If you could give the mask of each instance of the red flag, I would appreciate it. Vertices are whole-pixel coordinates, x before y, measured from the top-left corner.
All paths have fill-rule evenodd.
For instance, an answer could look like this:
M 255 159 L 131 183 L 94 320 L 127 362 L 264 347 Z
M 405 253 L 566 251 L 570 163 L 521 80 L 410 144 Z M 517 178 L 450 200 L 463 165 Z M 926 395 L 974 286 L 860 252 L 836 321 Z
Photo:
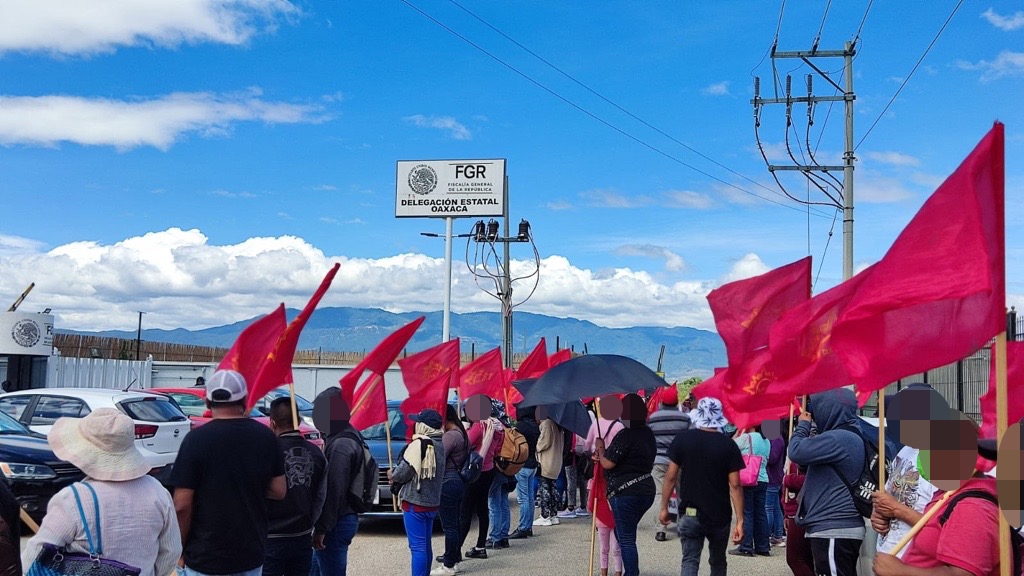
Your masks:
M 1007 345 L 1007 418 L 1008 426 L 1020 421 L 1024 416 L 1024 342 L 1010 341 Z M 993 439 L 997 437 L 996 398 L 996 356 L 994 346 L 991 357 L 989 385 L 987 391 L 979 400 L 982 423 L 979 433 L 979 438 Z M 992 469 L 995 463 L 979 457 L 977 466 L 979 470 L 986 472 Z
M 722 390 L 722 385 L 725 378 L 726 368 L 715 368 L 713 376 L 705 380 L 700 384 L 694 387 L 690 394 L 697 400 L 706 397 L 714 397 L 721 400 Z
M 759 276 L 726 284 L 708 294 L 707 299 L 714 315 L 716 327 L 725 344 L 730 366 L 740 363 L 749 352 L 768 345 L 770 326 L 787 310 L 809 298 L 811 289 L 811 257 L 775 269 Z
M 342 390 L 343 397 L 352 409 L 353 421 L 356 415 L 354 407 L 356 386 L 365 371 L 369 371 L 373 375 L 383 376 L 426 318 L 422 316 L 385 337 L 356 367 L 340 379 L 339 384 Z M 381 381 L 378 393 L 384 398 L 384 390 L 383 381 Z M 383 419 L 373 423 L 374 424 L 387 420 L 386 414 Z M 367 382 L 372 380 L 372 376 Z
M 549 367 L 548 356 L 546 352 L 546 340 L 542 337 L 535 348 L 521 364 L 518 369 L 516 379 L 539 378 Z
M 371 373 L 370 377 L 355 391 L 355 400 L 350 409 L 351 417 L 350 424 L 358 430 L 363 430 L 371 426 L 388 421 L 387 403 L 384 378 L 383 374 Z
M 569 360 L 572 358 L 572 350 L 567 348 L 557 351 L 549 357 L 548 364 L 548 368 L 553 367 L 559 364 Z
M 260 371 L 261 367 L 273 350 L 279 339 L 286 329 L 287 323 L 284 304 L 282 304 L 271 313 L 257 320 L 244 329 L 218 366 L 218 370 L 232 370 L 242 374 L 250 390 Z
M 456 338 L 398 361 L 402 374 L 405 386 L 411 395 L 415 395 L 420 390 L 425 389 L 447 371 L 451 371 L 453 376 L 453 382 L 457 382 L 460 363 L 460 340 Z
M 697 400 L 707 397 L 713 397 L 719 399 L 723 405 L 723 410 L 727 420 L 738 428 L 745 428 L 757 425 L 764 421 L 788 417 L 790 403 L 794 400 L 790 399 L 780 406 L 760 406 L 749 411 L 737 409 L 731 401 L 730 394 L 726 389 L 724 385 L 729 378 L 730 369 L 716 369 L 716 374 L 693 389 L 692 393 Z
M 458 389 L 460 402 L 477 394 L 484 394 L 490 397 L 499 397 L 503 392 L 505 385 L 505 372 L 500 348 L 496 348 L 479 357 L 475 360 L 461 369 Z
M 340 267 L 340 263 L 336 263 L 323 280 L 321 284 L 302 311 L 287 327 L 283 334 L 279 338 L 274 348 L 267 356 L 267 362 L 263 363 L 254 382 L 247 381 L 249 388 L 247 404 L 247 410 L 251 410 L 257 401 L 261 399 L 270 391 L 282 385 L 292 383 L 292 364 L 300 335 L 303 328 L 322 298 L 329 288 Z
M 591 490 L 592 495 L 591 500 L 596 506 L 592 506 L 592 512 L 596 514 L 596 518 L 606 526 L 613 528 L 615 527 L 614 517 L 610 509 L 610 506 L 606 496 L 607 487 L 603 469 L 599 463 L 594 466 L 594 473 L 593 484 Z
M 416 414 L 425 409 L 432 409 L 438 411 L 443 421 L 446 414 L 445 408 L 447 401 L 449 390 L 457 372 L 457 363 L 454 368 L 449 366 L 431 380 L 416 385 L 415 389 L 408 386 L 409 380 L 405 380 L 410 393 L 408 398 L 401 403 L 400 410 L 405 419 L 407 434 L 407 439 L 411 439 L 414 432 L 414 424 L 408 416 Z
M 860 390 L 876 390 L 907 376 L 959 360 L 979 349 L 1005 328 L 1004 227 L 1004 126 L 998 122 L 959 167 L 922 206 L 839 317 L 833 330 L 833 346 Z

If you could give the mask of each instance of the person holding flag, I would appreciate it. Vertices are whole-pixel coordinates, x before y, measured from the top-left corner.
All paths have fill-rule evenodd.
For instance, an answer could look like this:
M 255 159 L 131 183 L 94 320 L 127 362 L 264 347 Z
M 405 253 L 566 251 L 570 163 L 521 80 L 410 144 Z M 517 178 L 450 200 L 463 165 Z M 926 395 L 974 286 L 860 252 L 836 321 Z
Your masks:
M 608 502 L 604 479 L 603 470 L 599 470 L 600 465 L 596 455 L 596 440 L 602 437 L 605 442 L 610 444 L 618 433 L 625 428 L 619 420 L 602 418 L 593 420 L 585 442 L 585 451 L 590 454 L 595 463 L 595 474 L 588 484 L 589 496 L 597 527 L 600 544 L 600 576 L 608 576 L 609 565 L 614 564 L 614 576 L 621 576 L 623 568 L 621 552 L 614 531 L 614 519 Z

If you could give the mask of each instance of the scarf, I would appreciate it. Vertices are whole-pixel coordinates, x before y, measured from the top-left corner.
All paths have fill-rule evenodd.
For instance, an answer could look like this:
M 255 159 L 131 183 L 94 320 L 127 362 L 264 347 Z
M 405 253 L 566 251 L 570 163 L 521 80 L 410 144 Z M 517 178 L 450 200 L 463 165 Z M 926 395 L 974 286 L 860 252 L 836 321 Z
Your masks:
M 421 422 L 417 422 L 414 429 L 413 442 L 405 449 L 404 458 L 416 472 L 415 488 L 419 490 L 421 481 L 425 479 L 433 479 L 436 474 L 437 465 L 433 439 L 441 436 L 441 431 L 430 427 Z

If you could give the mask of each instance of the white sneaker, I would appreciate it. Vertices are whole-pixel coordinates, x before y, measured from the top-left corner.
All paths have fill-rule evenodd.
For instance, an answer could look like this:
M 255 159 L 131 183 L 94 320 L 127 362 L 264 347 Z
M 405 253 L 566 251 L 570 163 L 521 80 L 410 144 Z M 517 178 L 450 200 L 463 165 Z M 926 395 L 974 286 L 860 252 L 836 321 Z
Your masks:
M 440 565 L 429 573 L 432 576 L 444 576 L 457 574 L 458 572 L 457 568 L 450 568 Z
M 557 518 L 571 519 L 577 516 L 576 511 L 566 510 L 565 511 L 561 511 L 557 513 Z
M 533 526 L 551 526 L 555 523 L 551 519 L 542 517 L 537 519 L 533 522 Z
M 578 517 L 589 517 L 589 514 L 590 515 L 588 511 L 582 508 L 577 508 L 575 511 L 575 516 Z
M 557 516 L 549 519 L 549 520 L 551 523 L 551 525 L 559 525 L 560 523 L 560 521 L 558 517 Z

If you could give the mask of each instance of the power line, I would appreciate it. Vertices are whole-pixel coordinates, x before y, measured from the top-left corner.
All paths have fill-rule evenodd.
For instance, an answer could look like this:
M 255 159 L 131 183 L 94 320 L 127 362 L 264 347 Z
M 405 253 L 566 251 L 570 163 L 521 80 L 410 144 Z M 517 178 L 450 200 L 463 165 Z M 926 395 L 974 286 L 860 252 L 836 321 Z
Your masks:
M 768 198 L 717 177 L 688 163 L 677 157 L 658 148 L 614 125 L 551 89 L 466 37 L 432 16 L 408 0 L 400 0 L 405 4 L 426 18 L 531 83 L 598 122 L 652 151 L 722 184 L 765 201 L 799 212 L 804 212 L 800 208 Z
M 717 161 L 698 150 L 667 133 L 626 109 L 567 72 L 502 31 L 466 7 L 456 0 L 448 1 L 501 36 L 576 84 L 623 113 L 664 137 L 717 166 L 769 192 L 777 194 L 776 191 L 753 179 Z
M 824 12 L 818 32 L 813 42 L 812 47 L 812 51 L 816 51 L 819 44 L 824 25 L 831 5 L 831 0 L 828 0 Z
M 965 0 L 959 0 L 951 13 L 916 63 L 882 111 L 874 121 L 854 149 L 857 150 L 878 123 L 909 81 L 937 41 Z
M 832 224 L 829 231 L 822 257 L 819 263 L 819 268 L 812 284 L 812 291 L 818 280 L 827 255 L 828 250 L 834 231 L 834 227 L 840 210 L 837 208 L 833 216 Z
M 859 39 L 865 23 L 872 6 L 874 0 L 869 0 L 868 4 L 861 22 L 859 26 L 856 34 L 852 43 L 853 47 L 855 48 Z

